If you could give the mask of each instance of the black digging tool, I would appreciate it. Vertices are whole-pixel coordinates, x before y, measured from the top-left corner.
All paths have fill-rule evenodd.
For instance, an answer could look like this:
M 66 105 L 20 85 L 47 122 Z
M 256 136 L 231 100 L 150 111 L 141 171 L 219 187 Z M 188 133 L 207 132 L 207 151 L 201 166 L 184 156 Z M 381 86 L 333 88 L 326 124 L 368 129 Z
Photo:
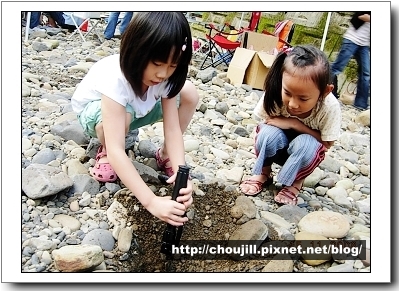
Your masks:
M 161 251 L 160 252 L 164 254 L 169 258 L 172 256 L 172 246 L 178 246 L 179 244 L 183 229 L 183 226 L 176 227 L 169 224 L 168 223 L 163 235 L 161 247 Z M 184 165 L 180 165 L 178 170 L 172 195 L 172 200 L 174 200 L 175 202 L 181 188 L 187 188 L 187 181 L 189 177 L 189 172 L 190 168 Z M 159 176 L 160 181 L 165 181 L 165 177 Z

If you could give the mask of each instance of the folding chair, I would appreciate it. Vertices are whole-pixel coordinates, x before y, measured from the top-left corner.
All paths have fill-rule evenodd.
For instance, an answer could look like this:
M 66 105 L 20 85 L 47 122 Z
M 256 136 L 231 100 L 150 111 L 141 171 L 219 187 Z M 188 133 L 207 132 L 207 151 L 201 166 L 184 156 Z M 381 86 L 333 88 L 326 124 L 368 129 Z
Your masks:
M 200 67 L 200 70 L 202 70 L 212 66 L 212 67 L 216 67 L 223 63 L 228 66 L 231 59 L 232 59 L 235 49 L 240 46 L 241 43 L 239 39 L 244 30 L 235 31 L 234 27 L 230 25 L 226 22 L 221 30 L 217 29 L 213 24 L 205 24 L 205 27 L 210 31 L 205 35 L 208 42 L 208 49 L 205 58 Z M 223 30 L 226 26 L 230 28 L 230 32 L 224 32 Z
M 199 37 L 193 37 L 193 50 L 192 59 L 198 62 L 202 62 L 204 57 L 208 52 L 209 49 L 208 42 L 206 39 Z
M 101 37 L 101 33 L 99 33 L 96 29 L 97 25 L 101 22 L 103 18 L 100 12 L 73 12 L 70 14 L 73 22 L 76 28 L 75 31 L 68 37 L 70 38 L 75 34 L 78 32 L 83 41 L 86 41 L 86 37 L 92 32 L 98 37 L 101 42 L 103 41 Z M 82 33 L 81 28 L 85 26 L 85 25 L 89 24 L 89 30 L 84 34 Z M 84 20 L 79 26 L 77 23 L 77 19 L 81 19 Z

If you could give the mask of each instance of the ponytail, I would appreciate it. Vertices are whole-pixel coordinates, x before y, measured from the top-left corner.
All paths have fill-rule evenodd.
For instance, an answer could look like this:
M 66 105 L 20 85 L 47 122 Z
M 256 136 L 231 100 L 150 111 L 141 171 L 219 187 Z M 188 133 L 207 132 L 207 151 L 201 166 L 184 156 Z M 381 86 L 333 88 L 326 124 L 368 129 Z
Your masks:
M 269 116 L 273 115 L 276 111 L 276 106 L 278 108 L 282 107 L 282 98 L 281 94 L 282 86 L 282 81 L 283 67 L 287 54 L 284 52 L 280 52 L 276 57 L 266 77 L 264 85 L 264 92 L 265 90 L 264 99 L 264 103 L 263 105 L 264 109 Z
M 309 67 L 313 69 L 308 71 L 308 75 L 304 77 L 312 80 L 319 90 L 321 97 L 325 90 L 326 86 L 331 83 L 330 76 L 330 68 L 328 59 L 324 52 L 311 45 L 298 45 L 288 52 L 280 52 L 276 57 L 266 77 L 264 85 L 264 92 L 265 90 L 263 108 L 270 117 L 275 113 L 277 108 L 281 108 L 283 104 L 282 99 L 282 80 L 283 72 L 287 69 L 293 71 L 292 67 L 301 69 Z M 290 62 L 292 64 L 288 68 L 286 62 Z M 289 59 L 286 58 L 288 54 Z

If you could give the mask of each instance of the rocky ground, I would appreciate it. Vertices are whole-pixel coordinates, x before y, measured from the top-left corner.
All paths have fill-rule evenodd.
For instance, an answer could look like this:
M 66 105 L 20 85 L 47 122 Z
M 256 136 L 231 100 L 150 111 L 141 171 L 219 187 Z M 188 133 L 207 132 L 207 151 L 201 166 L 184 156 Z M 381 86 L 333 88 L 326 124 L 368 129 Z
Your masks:
M 76 272 L 80 271 L 153 272 L 370 272 L 369 256 L 362 260 L 346 260 L 330 258 L 319 260 L 308 260 L 301 258 L 281 260 L 272 257 L 217 260 L 167 260 L 160 250 L 165 223 L 151 216 L 118 179 L 115 183 L 99 183 L 90 176 L 89 169 L 93 164 L 98 142 L 84 135 L 71 108 L 70 99 L 75 88 L 93 64 L 104 56 L 119 53 L 120 39 L 113 39 L 102 43 L 94 36 L 83 42 L 76 36 L 70 40 L 67 30 L 51 37 L 44 32 L 34 32 L 22 46 L 22 253 L 21 272 Z M 191 168 L 191 174 L 195 183 L 194 203 L 187 213 L 189 221 L 184 228 L 182 240 L 216 240 L 223 242 L 241 239 L 264 243 L 277 240 L 339 240 L 364 239 L 370 252 L 370 111 L 361 112 L 342 102 L 343 117 L 341 137 L 329 151 L 324 161 L 305 181 L 298 206 L 279 206 L 273 200 L 273 185 L 255 197 L 248 197 L 237 191 L 240 181 L 250 175 L 255 159 L 253 144 L 253 129 L 257 125 L 251 114 L 262 92 L 243 85 L 238 88 L 228 83 L 224 67 L 199 71 L 197 63 L 193 62 L 188 77 L 197 87 L 202 100 L 184 137 L 187 163 Z M 126 151 L 145 181 L 157 195 L 170 195 L 172 187 L 163 185 L 158 179 L 159 172 L 153 154 L 163 139 L 162 122 L 131 132 L 127 140 Z M 278 172 L 280 166 L 274 165 L 274 172 Z

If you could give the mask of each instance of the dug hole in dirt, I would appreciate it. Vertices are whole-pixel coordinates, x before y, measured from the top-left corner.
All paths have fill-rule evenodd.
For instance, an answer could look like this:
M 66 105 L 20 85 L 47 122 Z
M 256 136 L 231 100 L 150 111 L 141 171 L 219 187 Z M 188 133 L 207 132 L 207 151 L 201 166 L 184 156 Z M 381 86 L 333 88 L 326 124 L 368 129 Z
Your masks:
M 193 259 L 183 260 L 176 258 L 172 260 L 167 259 L 166 255 L 160 252 L 163 234 L 166 228 L 167 224 L 155 217 L 142 206 L 137 198 L 128 193 L 116 195 L 115 199 L 128 210 L 128 223 L 133 229 L 133 240 L 129 251 L 125 255 L 121 252 L 114 257 L 114 266 L 118 266 L 116 272 L 259 272 L 270 261 L 265 258 L 261 260 L 248 259 L 238 260 L 213 260 L 205 259 L 197 260 Z M 194 201 L 187 212 L 190 219 L 184 226 L 181 241 L 199 240 L 204 241 L 227 241 L 229 237 L 239 226 L 230 214 L 231 209 L 240 193 L 236 191 L 225 191 L 226 187 L 216 184 L 200 185 L 205 195 L 201 196 L 193 194 Z M 173 187 L 169 186 L 157 186 L 155 193 L 163 193 L 167 195 L 172 195 Z M 122 261 L 121 256 L 126 256 Z

